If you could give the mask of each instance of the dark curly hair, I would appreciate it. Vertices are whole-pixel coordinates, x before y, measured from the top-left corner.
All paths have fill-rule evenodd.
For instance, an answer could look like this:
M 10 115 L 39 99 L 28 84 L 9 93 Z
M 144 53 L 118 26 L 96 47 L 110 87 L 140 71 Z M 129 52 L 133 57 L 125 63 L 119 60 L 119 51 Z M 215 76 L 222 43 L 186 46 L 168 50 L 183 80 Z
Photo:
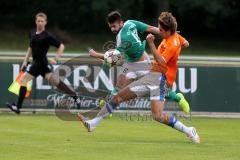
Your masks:
M 121 21 L 122 19 L 120 12 L 116 11 L 113 11 L 109 13 L 106 18 L 106 21 L 111 24 L 117 21 Z

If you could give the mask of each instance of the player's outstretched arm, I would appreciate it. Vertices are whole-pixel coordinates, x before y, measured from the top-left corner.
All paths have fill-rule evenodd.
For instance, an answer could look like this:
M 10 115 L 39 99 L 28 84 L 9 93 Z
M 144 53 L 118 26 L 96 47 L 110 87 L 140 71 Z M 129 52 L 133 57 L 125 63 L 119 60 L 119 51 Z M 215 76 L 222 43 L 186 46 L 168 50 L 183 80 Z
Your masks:
M 95 49 L 90 49 L 89 52 L 88 52 L 91 57 L 98 58 L 104 60 L 104 54 L 103 53 L 99 53 L 94 50 Z
M 146 31 L 146 32 L 151 33 L 158 35 L 159 35 L 159 28 L 157 27 L 151 26 L 149 25 Z
M 158 35 L 159 33 L 159 28 L 157 27 L 152 26 L 139 21 L 132 20 L 128 20 L 130 21 L 136 25 L 137 29 L 140 33 L 146 32 Z

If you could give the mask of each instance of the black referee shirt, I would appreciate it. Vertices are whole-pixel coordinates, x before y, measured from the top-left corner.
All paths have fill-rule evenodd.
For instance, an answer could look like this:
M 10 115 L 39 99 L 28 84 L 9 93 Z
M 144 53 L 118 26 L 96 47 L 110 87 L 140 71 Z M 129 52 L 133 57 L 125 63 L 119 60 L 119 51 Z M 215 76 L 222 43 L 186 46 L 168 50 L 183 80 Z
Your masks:
M 47 64 L 48 62 L 47 57 L 47 53 L 49 49 L 50 46 L 54 46 L 58 48 L 62 42 L 59 40 L 50 33 L 49 32 L 45 30 L 42 32 L 38 34 L 36 34 L 36 30 L 35 29 L 31 31 L 29 37 L 30 35 L 30 43 L 29 45 L 32 49 L 32 53 L 33 61 L 36 63 L 42 63 Z

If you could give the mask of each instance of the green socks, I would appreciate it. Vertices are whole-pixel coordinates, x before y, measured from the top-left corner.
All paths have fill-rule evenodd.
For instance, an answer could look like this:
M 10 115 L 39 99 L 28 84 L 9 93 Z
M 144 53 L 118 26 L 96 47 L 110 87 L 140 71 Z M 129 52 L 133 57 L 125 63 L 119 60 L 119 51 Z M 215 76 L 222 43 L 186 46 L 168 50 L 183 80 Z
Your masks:
M 181 97 L 177 95 L 174 91 L 170 91 L 166 97 L 164 98 L 172 100 L 178 103 L 179 101 L 180 103 Z
M 116 95 L 118 93 L 119 89 L 116 87 L 115 86 L 111 92 L 111 95 Z

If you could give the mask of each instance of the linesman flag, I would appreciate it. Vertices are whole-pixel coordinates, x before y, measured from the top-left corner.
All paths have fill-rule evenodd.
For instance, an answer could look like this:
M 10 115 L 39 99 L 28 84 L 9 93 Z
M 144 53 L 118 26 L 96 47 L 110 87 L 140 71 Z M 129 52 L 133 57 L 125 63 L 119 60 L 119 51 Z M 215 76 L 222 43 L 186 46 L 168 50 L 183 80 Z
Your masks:
M 28 66 L 24 66 L 23 68 L 18 75 L 15 81 L 14 80 L 10 86 L 9 86 L 8 90 L 13 93 L 17 95 L 19 95 L 19 91 L 21 86 L 20 84 L 21 84 L 20 82 L 22 78 L 22 77 L 24 74 L 27 67 Z M 29 97 L 32 89 L 32 81 L 29 81 L 27 84 L 27 91 L 25 97 Z M 29 65 L 29 64 L 30 63 L 26 64 Z

